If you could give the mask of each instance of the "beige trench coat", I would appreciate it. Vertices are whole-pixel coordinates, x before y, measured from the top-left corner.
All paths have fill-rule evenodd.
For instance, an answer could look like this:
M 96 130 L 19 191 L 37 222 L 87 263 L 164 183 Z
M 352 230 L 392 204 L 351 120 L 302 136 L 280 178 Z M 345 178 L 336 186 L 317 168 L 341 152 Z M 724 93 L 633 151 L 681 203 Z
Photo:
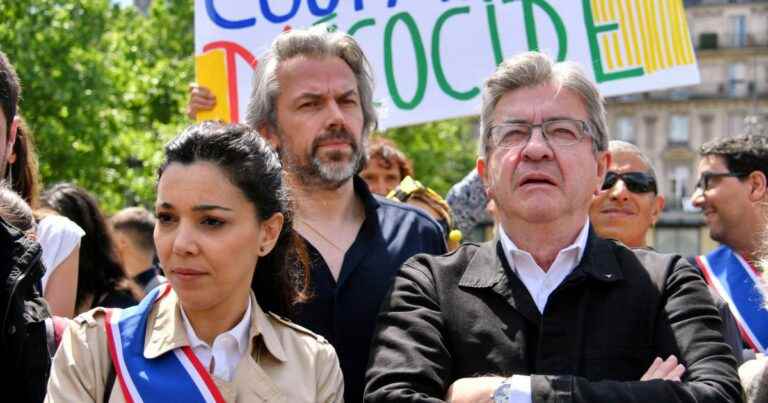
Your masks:
M 299 326 L 272 314 L 264 314 L 251 294 L 252 310 L 249 347 L 251 354 L 240 361 L 230 383 L 212 376 L 224 399 L 228 402 L 343 402 L 343 380 L 335 350 L 326 340 Z M 104 325 L 105 309 L 97 308 L 77 317 L 64 332 L 60 346 L 54 358 L 45 403 L 71 402 L 103 402 L 104 390 L 111 361 L 108 350 L 106 333 Z M 143 353 L 145 358 L 152 359 L 174 349 L 189 345 L 182 320 L 177 295 L 172 291 L 154 306 L 147 324 L 146 342 Z M 113 403 L 125 402 L 118 380 L 115 380 L 108 402 Z

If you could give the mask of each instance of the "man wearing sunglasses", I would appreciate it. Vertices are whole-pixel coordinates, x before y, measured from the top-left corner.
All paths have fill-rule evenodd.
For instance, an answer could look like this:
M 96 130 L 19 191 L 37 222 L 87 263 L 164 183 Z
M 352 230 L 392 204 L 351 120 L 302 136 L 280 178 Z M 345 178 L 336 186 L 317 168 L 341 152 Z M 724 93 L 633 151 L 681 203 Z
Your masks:
M 664 197 L 658 193 L 655 173 L 648 159 L 632 144 L 621 141 L 611 141 L 609 145 L 612 160 L 601 189 L 594 198 L 590 210 L 590 217 L 597 233 L 603 238 L 616 239 L 631 247 L 646 247 L 647 232 L 657 221 L 663 209 L 665 201 Z
M 632 248 L 647 248 L 647 233 L 659 218 L 665 203 L 664 196 L 658 192 L 655 170 L 650 160 L 632 143 L 615 140 L 609 143 L 609 150 L 611 154 L 611 162 L 601 189 L 594 198 L 590 210 L 590 219 L 596 232 L 600 237 L 617 240 Z M 725 341 L 730 347 L 738 363 L 743 363 L 742 345 L 738 327 L 727 303 L 712 290 L 712 295 L 723 323 L 723 332 Z
M 768 228 L 768 137 L 761 134 L 717 139 L 703 145 L 700 150 L 701 158 L 698 167 L 699 179 L 691 199 L 693 205 L 701 210 L 709 227 L 710 237 L 722 245 L 708 254 L 696 257 L 695 260 L 709 284 L 728 304 L 739 325 L 744 342 L 754 351 L 764 353 L 768 347 L 768 312 L 763 308 L 764 302 L 757 288 L 757 271 L 754 264 L 760 247 L 761 236 Z
M 493 402 L 498 403 L 593 402 L 741 402 L 736 363 L 723 339 L 716 309 L 701 275 L 682 257 L 631 248 L 596 236 L 588 219 L 592 198 L 601 188 L 610 165 L 604 104 L 597 88 L 574 63 L 555 63 L 543 53 L 529 52 L 504 61 L 483 86 L 480 156 L 476 165 L 490 199 L 494 200 L 498 238 L 480 245 L 468 243 L 449 254 L 440 256 L 418 255 L 406 262 L 397 275 L 380 312 L 366 376 L 365 402 Z

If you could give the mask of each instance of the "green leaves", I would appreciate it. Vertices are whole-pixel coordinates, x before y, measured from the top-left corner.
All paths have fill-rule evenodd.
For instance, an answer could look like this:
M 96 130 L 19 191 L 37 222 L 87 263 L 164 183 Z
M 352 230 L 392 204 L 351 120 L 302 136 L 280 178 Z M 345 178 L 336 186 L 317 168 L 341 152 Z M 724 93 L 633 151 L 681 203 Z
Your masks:
M 460 118 L 388 130 L 384 136 L 393 140 L 413 163 L 416 179 L 437 192 L 445 196 L 450 187 L 461 179 L 474 168 L 477 155 L 477 118 Z
M 123 8 L 112 4 L 107 0 L 15 0 L 0 7 L 0 47 L 15 65 L 23 86 L 21 109 L 36 138 L 42 178 L 46 186 L 61 181 L 74 181 L 97 195 L 106 211 L 113 211 L 129 204 L 151 204 L 154 198 L 154 173 L 160 161 L 164 143 L 189 123 L 183 112 L 186 101 L 186 87 L 193 79 L 193 3 L 186 0 L 155 0 L 148 17 L 143 16 L 132 7 Z

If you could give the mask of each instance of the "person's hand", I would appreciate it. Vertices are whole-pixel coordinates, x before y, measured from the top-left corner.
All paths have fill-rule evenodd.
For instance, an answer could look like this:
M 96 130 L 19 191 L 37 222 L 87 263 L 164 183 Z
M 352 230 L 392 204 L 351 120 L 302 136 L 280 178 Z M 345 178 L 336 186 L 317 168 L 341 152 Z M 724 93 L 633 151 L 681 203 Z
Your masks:
M 650 367 L 645 373 L 640 380 L 645 381 L 657 379 L 681 382 L 681 378 L 685 371 L 685 367 L 681 364 L 679 364 L 678 360 L 674 355 L 670 355 L 665 361 L 658 357 L 654 360 Z
M 187 107 L 187 114 L 190 119 L 195 120 L 198 112 L 212 110 L 216 104 L 216 98 L 207 87 L 197 85 L 195 82 L 189 85 L 189 101 Z
M 486 402 L 490 401 L 490 397 L 506 378 L 489 376 L 487 377 L 461 378 L 452 383 L 448 390 L 445 398 L 446 402 L 455 403 L 463 403 Z

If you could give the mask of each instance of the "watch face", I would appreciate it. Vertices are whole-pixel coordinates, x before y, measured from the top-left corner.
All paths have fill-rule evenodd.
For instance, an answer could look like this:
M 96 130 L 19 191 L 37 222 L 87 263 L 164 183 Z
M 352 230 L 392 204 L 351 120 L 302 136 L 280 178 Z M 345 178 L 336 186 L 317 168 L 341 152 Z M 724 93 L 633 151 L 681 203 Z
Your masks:
M 508 403 L 511 393 L 511 385 L 506 381 L 497 388 L 492 396 L 493 403 Z

